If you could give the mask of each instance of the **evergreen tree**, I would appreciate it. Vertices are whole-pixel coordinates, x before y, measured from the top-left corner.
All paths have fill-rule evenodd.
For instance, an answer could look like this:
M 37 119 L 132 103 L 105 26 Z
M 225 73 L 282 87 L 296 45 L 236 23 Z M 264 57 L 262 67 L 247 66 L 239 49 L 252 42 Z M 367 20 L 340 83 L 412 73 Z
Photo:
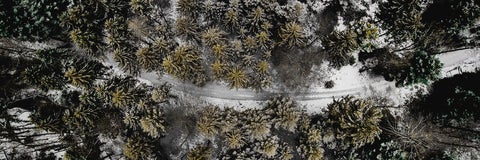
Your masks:
M 246 142 L 245 137 L 239 130 L 235 130 L 235 129 L 231 131 L 226 133 L 225 138 L 226 136 L 225 141 L 229 149 L 235 149 L 240 148 L 245 145 Z
M 126 143 L 123 148 L 123 152 L 125 156 L 129 159 L 134 160 L 145 159 L 149 159 L 153 157 L 154 155 L 155 146 L 151 144 L 151 141 L 150 141 L 144 137 L 141 137 L 138 135 L 127 139 Z
M 175 33 L 178 35 L 186 37 L 188 39 L 192 39 L 199 40 L 197 39 L 200 28 L 198 24 L 195 20 L 190 17 L 180 17 L 176 19 L 175 24 Z
M 142 67 L 144 69 L 148 71 L 153 71 L 158 70 L 159 66 L 162 62 L 163 57 L 161 53 L 157 52 L 155 52 L 155 50 L 151 48 L 142 48 L 138 50 L 136 54 L 137 56 L 138 62 Z
M 215 62 L 211 64 L 211 68 L 213 75 L 215 79 L 219 79 L 223 77 L 224 77 L 224 75 L 226 71 L 226 65 L 219 60 L 216 60 Z
M 300 113 L 295 103 L 290 98 L 278 96 L 279 97 L 274 97 L 270 99 L 267 103 L 266 112 L 272 117 L 274 122 L 274 126 L 277 128 L 281 128 L 291 132 L 293 132 L 296 130 L 297 124 L 300 118 Z
M 45 0 L 41 1 L 33 0 L 2 0 L 0 3 L 0 37 L 9 37 L 18 38 L 24 40 L 42 40 L 58 36 L 62 34 L 62 29 L 60 26 L 60 16 L 67 10 L 68 0 Z
M 148 110 L 148 111 L 145 116 L 143 116 L 140 120 L 140 128 L 151 137 L 156 138 L 160 137 L 164 135 L 166 131 L 165 129 L 163 117 L 162 112 L 161 112 L 157 109 L 151 109 L 153 110 Z
M 212 159 L 212 152 L 210 147 L 208 146 L 198 145 L 198 146 L 190 150 L 187 154 L 187 160 L 208 160 Z
M 409 85 L 419 83 L 426 83 L 430 81 L 434 81 L 437 80 L 440 75 L 440 72 L 443 65 L 437 58 L 423 51 L 417 51 L 414 56 L 413 54 L 413 58 L 411 58 L 409 62 L 410 66 L 401 72 L 399 77 L 396 78 L 396 85 Z
M 455 0 L 434 0 L 433 3 L 428 5 L 426 10 L 422 15 L 422 22 L 432 27 L 442 30 L 446 30 L 447 33 L 454 34 L 458 34 L 465 29 L 467 29 L 474 26 L 475 21 L 480 17 L 480 1 L 476 0 L 463 0 L 459 1 Z
M 101 4 L 101 2 L 93 0 L 88 0 L 84 1 L 80 1 L 74 5 L 69 6 L 67 11 L 61 18 L 61 23 L 63 27 L 67 28 L 69 32 L 69 36 L 72 41 L 81 48 L 85 49 L 91 54 L 95 55 L 100 48 L 102 42 L 104 25 L 106 18 L 107 13 L 106 11 L 105 4 Z
M 106 67 L 105 67 L 100 63 L 92 60 L 82 59 L 84 58 L 80 58 L 73 61 L 72 64 L 68 65 L 67 70 L 66 70 L 64 75 L 67 80 L 67 82 L 69 82 L 76 86 L 83 86 L 87 87 L 92 85 L 95 80 L 99 78 L 105 73 Z
M 65 83 L 62 70 L 63 66 L 62 61 L 65 57 L 63 57 L 67 54 L 63 51 L 57 50 L 38 50 L 33 54 L 37 55 L 40 61 L 33 64 L 25 69 L 22 73 L 23 80 L 28 84 L 33 86 L 37 86 L 39 88 L 43 90 L 56 89 L 60 89 L 64 87 Z
M 300 120 L 300 124 L 298 129 L 300 133 L 299 134 L 299 140 L 300 144 L 299 147 L 299 152 L 301 156 L 309 160 L 318 160 L 323 159 L 324 149 L 323 151 L 322 144 L 323 136 L 321 131 L 318 127 L 318 125 L 314 125 L 310 123 L 312 123 L 308 117 L 304 117 Z
M 351 63 L 354 58 L 351 54 L 351 52 L 358 48 L 357 36 L 356 33 L 350 30 L 346 30 L 340 32 L 336 31 L 329 35 L 323 42 L 327 56 L 330 61 L 331 66 L 336 67 L 334 68 L 339 68 L 346 65 Z
M 274 136 L 272 136 L 260 142 L 256 146 L 256 148 L 257 152 L 261 153 L 264 157 L 268 158 L 272 158 L 278 154 L 277 150 L 281 147 L 280 146 L 278 143 L 278 137 Z
M 220 28 L 213 28 L 207 29 L 202 35 L 202 37 L 203 41 L 206 45 L 211 46 L 222 44 L 224 44 L 225 38 L 225 32 L 219 29 Z
M 182 80 L 194 82 L 192 83 L 199 85 L 203 84 L 206 80 L 205 70 L 203 64 L 203 60 L 198 50 L 196 50 L 193 46 L 187 45 L 177 47 L 175 51 L 170 55 L 169 55 L 164 59 L 162 64 L 164 69 L 166 73 L 171 74 L 176 77 Z
M 78 105 L 80 106 L 74 107 L 70 107 L 72 108 L 67 109 L 63 115 L 63 120 L 67 126 L 71 128 L 73 130 L 78 130 L 82 132 L 88 131 L 94 127 L 94 121 L 99 118 L 100 114 L 101 114 L 100 110 L 95 107 L 97 106 Z
M 247 75 L 244 70 L 238 67 L 237 67 L 233 69 L 227 74 L 227 79 L 230 83 L 230 86 L 233 88 L 239 88 L 246 87 L 246 86 L 248 83 L 248 79 Z
M 422 19 L 422 5 L 424 5 L 421 0 L 392 0 L 380 4 L 379 7 L 380 11 L 377 16 L 384 23 L 380 26 L 387 30 L 397 44 L 400 44 L 408 40 L 413 40 L 417 38 L 417 34 L 419 33 L 421 28 L 424 26 L 421 21 Z
M 113 51 L 114 55 L 114 60 L 120 63 L 119 64 L 119 65 L 122 69 L 130 74 L 135 75 L 139 74 L 139 66 L 137 58 L 137 56 L 128 49 L 124 48 L 126 49 L 116 49 Z
M 180 0 L 177 2 L 178 10 L 183 14 L 189 16 L 193 16 L 195 17 L 197 15 L 202 11 L 203 5 L 202 1 L 198 0 Z
M 340 147 L 347 147 L 357 148 L 362 146 L 368 143 L 372 143 L 376 137 L 378 137 L 382 131 L 379 126 L 382 116 L 381 110 L 372 105 L 368 100 L 355 99 L 351 96 L 347 96 L 336 100 L 328 105 L 327 118 L 327 123 L 330 134 L 334 134 L 334 137 L 339 141 Z
M 54 132 L 59 133 L 63 132 L 67 129 L 66 128 L 65 124 L 62 118 L 65 110 L 65 108 L 54 104 L 50 101 L 45 104 L 44 104 L 37 106 L 29 118 L 37 127 L 46 131 Z
M 288 22 L 290 23 L 286 23 L 280 30 L 279 36 L 281 37 L 281 41 L 280 44 L 288 47 L 291 48 L 295 46 L 296 47 L 300 47 L 304 45 L 305 45 L 304 38 L 305 40 L 305 34 L 302 26 L 299 24 L 295 22 Z

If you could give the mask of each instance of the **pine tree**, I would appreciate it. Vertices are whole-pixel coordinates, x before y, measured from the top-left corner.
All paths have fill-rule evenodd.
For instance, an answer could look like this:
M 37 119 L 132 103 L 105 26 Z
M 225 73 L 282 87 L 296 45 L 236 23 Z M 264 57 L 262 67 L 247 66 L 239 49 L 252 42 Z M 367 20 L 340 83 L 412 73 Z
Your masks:
M 350 96 L 335 100 L 328 105 L 327 122 L 330 131 L 334 133 L 337 140 L 340 140 L 341 144 L 345 147 L 352 146 L 350 147 L 356 148 L 360 147 L 366 144 L 373 142 L 375 138 L 379 136 L 382 131 L 379 126 L 382 116 L 381 110 L 372 105 L 370 101 L 366 100 L 356 99 Z
M 63 63 L 67 56 L 66 52 L 59 50 L 52 49 L 50 50 L 38 50 L 33 53 L 39 58 L 36 61 L 22 71 L 20 76 L 25 83 L 31 86 L 35 86 L 43 90 L 55 89 L 59 89 L 63 88 L 66 82 L 64 78 L 62 69 L 63 67 Z
M 105 73 L 106 67 L 101 64 L 101 63 L 91 60 L 83 59 L 84 58 L 80 58 L 75 60 L 69 66 L 64 75 L 67 80 L 67 82 L 69 82 L 76 86 L 83 86 L 88 87 L 92 85 L 95 80 L 99 78 Z
M 257 65 L 257 68 L 256 68 L 258 72 L 262 74 L 266 74 L 268 73 L 270 68 L 270 64 L 267 61 L 263 60 L 261 61 L 259 61 Z
M 421 23 L 422 17 L 421 15 L 422 11 L 422 5 L 423 5 L 421 0 L 392 0 L 380 4 L 379 7 L 380 11 L 377 15 L 379 19 L 383 21 L 382 26 L 384 29 L 388 31 L 395 41 L 395 42 L 399 44 L 404 42 L 407 40 L 412 40 L 416 38 L 417 34 L 423 26 L 422 21 Z
M 187 160 L 208 160 L 212 159 L 212 151 L 210 147 L 201 145 L 199 145 L 192 149 L 187 153 Z
M 397 82 L 396 81 L 396 85 L 400 86 L 405 85 L 409 85 L 419 83 L 426 83 L 430 81 L 434 81 L 438 79 L 439 78 L 441 69 L 443 65 L 437 58 L 423 51 L 417 51 L 413 57 L 410 61 L 410 66 L 406 69 L 402 70 L 399 77 L 396 78 Z
M 216 135 L 218 132 L 216 124 L 216 120 L 207 116 L 201 116 L 197 123 L 197 127 L 199 132 L 208 137 L 210 137 Z
M 355 31 L 357 35 L 357 42 L 363 51 L 371 53 L 376 47 L 376 40 L 379 36 L 379 29 L 373 24 L 368 22 L 362 21 L 360 21 L 355 23 Z
M 147 114 L 140 119 L 140 126 L 142 130 L 150 136 L 154 138 L 158 138 L 160 137 L 166 132 L 163 119 L 162 114 L 158 109 L 148 110 Z
M 230 86 L 233 88 L 239 88 L 246 87 L 248 83 L 248 79 L 247 75 L 244 70 L 238 67 L 237 67 L 233 69 L 227 74 L 227 79 L 230 83 Z
M 256 35 L 256 39 L 258 40 L 259 46 L 261 46 L 261 48 L 268 48 L 270 46 L 271 38 L 270 40 L 270 36 L 266 31 L 262 31 Z
M 133 129 L 135 129 L 139 128 L 140 122 L 140 117 L 138 111 L 137 111 L 134 109 L 129 109 L 125 111 L 123 119 L 123 123 L 127 126 Z
M 91 106 L 81 105 L 80 106 L 71 108 L 66 110 L 63 116 L 63 120 L 67 126 L 68 126 L 73 129 L 80 129 L 81 131 L 85 131 L 94 127 L 94 120 L 98 119 L 100 115 L 100 110 L 96 109 L 95 106 Z
M 276 154 L 277 156 L 277 151 L 279 148 L 280 147 L 278 143 L 278 137 L 274 136 L 266 138 L 264 141 L 258 142 L 260 143 L 256 145 L 256 148 L 257 152 L 261 153 L 264 157 L 269 158 L 273 158 Z
M 200 11 L 202 11 L 203 3 L 199 0 L 179 0 L 177 3 L 178 8 L 177 9 L 183 14 L 189 16 L 194 16 L 194 17 L 199 14 Z
M 150 3 L 151 3 L 151 0 L 131 0 L 129 4 L 130 4 L 132 12 L 136 13 L 140 13 L 138 14 L 142 15 L 148 12 Z
M 137 56 L 138 62 L 142 67 L 143 68 L 148 71 L 154 71 L 158 69 L 159 64 L 163 63 L 162 62 L 163 57 L 162 57 L 161 53 L 156 52 L 151 48 L 142 48 L 138 50 L 136 54 Z
M 478 25 L 474 25 L 480 17 L 480 2 L 476 0 L 466 0 L 460 1 L 448 0 L 443 1 L 433 1 L 433 3 L 428 4 L 425 11 L 422 14 L 422 21 L 429 30 L 434 30 L 425 38 L 429 38 L 431 36 L 438 36 L 438 34 L 442 34 L 444 37 L 437 39 L 440 41 L 447 42 L 445 45 L 454 45 L 458 45 L 458 41 L 468 40 L 471 38 L 464 37 L 461 33 L 466 30 L 478 28 Z M 448 42 L 455 44 L 448 44 Z M 456 43 L 451 41 L 457 41 Z
M 299 24 L 295 22 L 290 22 L 281 27 L 279 35 L 281 39 L 281 40 L 280 44 L 286 46 L 290 48 L 295 47 L 300 47 L 304 45 L 305 45 L 304 38 L 305 40 L 305 35 L 303 27 Z
M 259 6 L 256 9 L 252 10 L 248 16 L 249 17 L 251 22 L 250 23 L 254 26 L 258 26 L 264 21 L 266 16 L 265 13 L 264 9 Z
M 189 45 L 185 45 L 177 47 L 175 51 L 170 55 L 165 58 L 164 59 L 162 64 L 164 69 L 167 73 L 172 75 L 182 80 L 187 80 L 192 82 L 195 84 L 199 85 L 203 84 L 206 80 L 206 72 L 203 66 L 203 60 L 198 50 Z
M 179 66 L 177 66 L 173 59 L 173 56 L 168 56 L 164 58 L 162 64 L 163 69 L 166 73 L 174 75 L 176 74 L 177 70 L 179 70 Z
M 41 105 L 37 107 L 29 117 L 31 122 L 33 122 L 36 126 L 37 127 L 46 131 L 54 132 L 59 133 L 66 131 L 66 127 L 64 122 L 63 119 L 63 115 L 66 109 L 63 107 L 56 105 Z
M 62 89 L 65 83 L 64 78 L 53 68 L 52 68 L 46 64 L 41 64 L 36 66 L 31 66 L 25 69 L 22 73 L 23 80 L 28 84 L 32 86 L 36 86 L 43 90 L 56 89 Z
M 255 37 L 254 36 L 250 36 L 250 35 L 246 37 L 243 43 L 244 43 L 244 46 L 246 49 L 251 51 L 256 49 L 258 44 L 257 45 L 257 41 Z
M 311 121 L 307 118 L 309 117 L 305 117 L 301 120 L 299 128 L 300 134 L 299 143 L 300 141 L 299 149 L 300 155 L 304 158 L 310 160 L 319 160 L 323 159 L 324 150 L 323 149 L 322 143 L 326 143 L 329 141 L 324 141 L 321 130 L 320 129 L 319 130 L 317 125 L 313 124 L 311 124 Z
M 164 84 L 157 88 L 156 88 L 152 91 L 151 98 L 154 102 L 161 103 L 168 101 L 168 99 L 170 95 L 170 86 L 166 84 Z
M 229 8 L 227 12 L 225 14 L 225 26 L 230 26 L 233 31 L 234 28 L 238 28 L 239 24 L 239 11 L 238 13 L 237 9 L 231 8 Z
M 77 71 L 76 68 L 70 67 L 65 73 L 65 77 L 68 79 L 66 80 L 70 82 L 74 85 L 78 86 L 90 84 L 89 82 L 88 84 L 88 79 L 90 79 L 90 75 L 86 75 L 84 74 L 85 70 L 83 70 Z
M 105 27 L 104 27 L 107 32 L 107 35 L 106 40 L 107 44 L 110 49 L 118 49 L 126 46 L 129 45 L 128 39 L 131 37 L 128 31 L 129 27 L 127 23 L 127 19 L 123 17 L 119 16 L 115 16 L 112 18 L 110 18 L 105 21 Z
M 240 148 L 246 144 L 245 138 L 243 134 L 238 130 L 232 130 L 234 131 L 227 132 L 225 136 L 226 136 L 225 141 L 229 149 L 235 149 Z
M 119 65 L 122 69 L 130 74 L 135 75 L 139 74 L 139 67 L 138 63 L 137 58 L 134 53 L 132 53 L 126 49 L 116 49 L 112 52 L 114 52 L 114 60 L 119 63 Z
M 213 27 L 206 30 L 202 35 L 203 42 L 209 46 L 212 46 L 220 44 L 224 44 L 225 39 L 225 35 L 226 33 L 218 28 L 217 27 Z
M 99 49 L 98 42 L 99 37 L 92 32 L 90 31 L 83 31 L 79 29 L 75 29 L 69 32 L 69 37 L 75 44 L 81 48 L 86 49 L 89 53 L 93 53 L 97 51 Z
M 246 131 L 251 140 L 260 140 L 266 138 L 269 134 L 270 136 L 270 130 L 271 124 L 268 119 L 269 117 L 262 115 L 258 113 L 260 111 L 250 110 L 245 112 L 248 119 L 245 124 L 247 130 Z
M 212 51 L 213 53 L 216 58 L 222 58 L 226 55 L 227 51 L 227 46 L 222 44 L 215 44 L 214 46 L 213 44 Z
M 352 58 L 354 61 L 354 57 L 351 54 L 351 52 L 358 48 L 357 36 L 356 33 L 350 30 L 347 30 L 339 32 L 335 31 L 324 40 L 323 44 L 328 55 L 328 59 L 329 59 L 332 67 L 338 68 L 346 65 L 350 63 L 351 63 Z
M 224 73 L 226 72 L 226 65 L 219 60 L 216 60 L 215 62 L 211 64 L 211 68 L 213 75 L 215 79 L 219 79 L 223 77 L 224 77 Z
M 289 98 L 278 96 L 279 97 L 274 97 L 270 99 L 267 103 L 267 113 L 272 117 L 273 117 L 274 126 L 277 128 L 281 128 L 291 132 L 295 131 L 298 122 L 300 118 L 300 113 L 295 104 L 294 101 Z
M 278 149 L 281 151 L 278 151 L 279 158 L 283 160 L 290 160 L 294 158 L 292 147 L 288 146 L 289 145 L 285 143 L 281 146 L 282 147 Z
M 135 160 L 142 159 L 148 159 L 152 157 L 153 157 L 154 149 L 154 147 L 148 140 L 143 138 L 139 136 L 134 136 L 136 137 L 129 138 L 123 148 L 123 152 L 125 156 L 129 159 Z
M 199 25 L 193 19 L 189 17 L 180 17 L 176 19 L 175 26 L 175 30 L 177 35 L 180 35 L 185 37 L 188 39 L 192 39 L 192 38 L 196 39 L 200 29 Z
M 111 101 L 112 105 L 117 106 L 115 107 L 124 108 L 128 107 L 133 104 L 134 97 L 128 90 L 124 89 L 118 89 L 114 92 L 113 92 Z

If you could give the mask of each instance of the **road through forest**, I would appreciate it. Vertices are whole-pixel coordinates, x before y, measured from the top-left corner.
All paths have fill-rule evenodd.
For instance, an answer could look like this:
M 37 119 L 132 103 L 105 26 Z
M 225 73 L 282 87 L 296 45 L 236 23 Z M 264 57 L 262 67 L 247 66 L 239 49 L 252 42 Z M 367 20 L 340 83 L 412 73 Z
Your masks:
M 263 91 L 256 91 L 252 89 L 231 89 L 230 87 L 216 83 L 209 83 L 202 87 L 197 86 L 193 84 L 183 82 L 169 75 L 165 75 L 160 79 L 156 73 L 142 73 L 140 78 L 151 82 L 158 85 L 165 83 L 171 84 L 173 91 L 188 94 L 193 97 L 206 98 L 213 98 L 228 101 L 262 101 L 268 99 L 269 96 L 278 94 L 289 95 L 297 101 L 308 101 L 326 99 L 332 99 L 333 97 L 337 97 L 349 95 L 360 95 L 365 92 L 368 88 L 382 89 L 394 86 L 394 83 L 383 80 L 370 81 L 359 81 L 346 87 L 327 89 L 310 89 L 303 92 L 295 92 L 283 91 L 276 89 L 267 89 Z M 469 49 L 465 50 L 457 51 L 437 55 L 440 60 L 444 65 L 442 69 L 442 77 L 447 77 L 452 76 L 461 72 L 473 71 L 480 66 L 480 50 L 476 49 Z M 356 81 L 354 78 L 352 81 Z

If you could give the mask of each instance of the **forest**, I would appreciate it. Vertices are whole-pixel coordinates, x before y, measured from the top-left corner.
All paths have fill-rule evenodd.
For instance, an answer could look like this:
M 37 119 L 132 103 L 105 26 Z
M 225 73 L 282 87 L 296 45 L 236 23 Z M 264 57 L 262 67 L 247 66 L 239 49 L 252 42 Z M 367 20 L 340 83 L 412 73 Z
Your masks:
M 99 159 L 164 160 L 408 160 L 480 160 L 480 0 L 0 0 L 0 159 L 11 160 L 95 160 Z M 365 91 L 367 87 L 388 92 L 376 94 Z

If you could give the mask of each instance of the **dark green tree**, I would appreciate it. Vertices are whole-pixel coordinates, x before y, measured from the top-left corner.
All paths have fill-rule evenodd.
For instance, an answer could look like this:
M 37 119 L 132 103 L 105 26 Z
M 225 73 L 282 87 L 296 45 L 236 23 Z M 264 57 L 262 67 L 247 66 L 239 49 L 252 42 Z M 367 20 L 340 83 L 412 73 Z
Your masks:
M 336 146 L 345 149 L 350 148 L 357 148 L 369 143 L 371 143 L 379 136 L 382 131 L 379 126 L 382 116 L 381 110 L 373 105 L 370 101 L 366 100 L 358 99 L 353 98 L 355 97 L 348 96 L 336 100 L 328 105 L 327 118 L 327 127 L 328 129 L 327 134 L 332 134 L 338 142 L 339 146 Z
M 64 75 L 67 81 L 72 84 L 76 86 L 81 86 L 88 87 L 92 85 L 96 79 L 101 78 L 102 75 L 105 74 L 106 67 L 104 66 L 100 63 L 96 61 L 83 58 L 77 58 L 70 63 L 72 64 L 67 64 L 65 70 L 66 70 Z
M 425 11 L 422 15 L 422 22 L 429 25 L 432 27 L 436 26 L 452 34 L 457 34 L 463 30 L 472 27 L 476 21 L 480 16 L 480 1 L 476 0 L 433 0 L 433 3 L 429 5 Z
M 472 122 L 480 120 L 479 116 L 480 114 L 480 87 L 476 84 L 480 79 L 480 72 L 474 73 L 465 73 L 448 78 L 442 79 L 432 84 L 431 92 L 426 96 L 423 104 L 413 112 L 418 113 L 422 113 L 425 115 L 431 115 L 434 121 L 441 124 L 458 126 L 461 125 L 467 125 Z
M 380 26 L 388 32 L 393 39 L 395 43 L 399 44 L 404 42 L 407 40 L 412 40 L 416 38 L 418 33 L 423 26 L 421 21 L 422 17 L 422 0 L 392 0 L 380 4 L 379 7 L 380 11 L 377 16 L 382 22 Z
M 123 147 L 123 152 L 125 157 L 129 159 L 136 160 L 145 159 L 149 159 L 155 157 L 160 158 L 161 160 L 161 155 L 155 153 L 158 151 L 158 150 L 151 139 L 148 138 L 148 136 L 143 135 L 134 135 L 133 137 L 129 138 L 128 138 L 126 143 Z
M 97 53 L 101 48 L 103 40 L 103 34 L 104 26 L 106 19 L 108 15 L 107 11 L 116 11 L 117 9 L 113 8 L 107 9 L 106 7 L 110 4 L 105 4 L 99 1 L 93 0 L 87 0 L 85 1 L 80 1 L 69 7 L 66 13 L 62 15 L 61 20 L 63 28 L 64 27 L 68 30 L 69 34 L 69 38 L 79 47 L 85 49 L 89 53 L 93 55 L 97 55 Z
M 337 32 L 337 31 L 334 32 L 328 36 L 327 36 L 323 42 L 324 47 L 331 65 L 332 66 L 336 68 L 339 68 L 346 65 L 351 64 L 355 60 L 352 54 L 350 53 L 352 52 L 359 47 L 359 45 L 357 41 L 357 34 L 354 32 L 350 30 L 346 30 L 346 31 Z
M 396 85 L 400 86 L 403 85 L 409 85 L 419 83 L 426 83 L 437 80 L 439 78 L 441 69 L 443 65 L 437 58 L 423 51 L 417 51 L 409 61 L 409 66 L 404 69 L 402 69 L 398 77 L 396 77 Z
M 34 54 L 40 59 L 34 63 L 30 66 L 25 69 L 22 73 L 23 80 L 28 84 L 39 88 L 43 90 L 55 89 L 59 89 L 63 88 L 66 82 L 63 77 L 63 73 L 62 68 L 63 68 L 62 59 L 65 58 L 66 53 L 65 51 L 50 49 L 52 50 L 37 50 Z
M 58 36 L 64 33 L 60 24 L 60 16 L 67 10 L 68 0 L 40 0 L 42 1 L 34 0 L 2 0 L 0 3 L 0 37 L 7 37 L 18 38 L 24 40 L 42 40 Z

